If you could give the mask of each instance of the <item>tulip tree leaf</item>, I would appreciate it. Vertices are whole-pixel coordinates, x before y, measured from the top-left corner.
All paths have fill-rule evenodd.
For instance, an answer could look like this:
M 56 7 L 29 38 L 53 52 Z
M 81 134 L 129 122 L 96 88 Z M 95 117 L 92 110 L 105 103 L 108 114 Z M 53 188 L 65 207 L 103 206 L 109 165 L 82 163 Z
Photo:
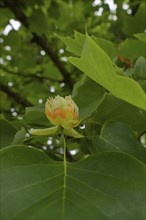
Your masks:
M 70 52 L 78 56 L 81 56 L 82 52 L 82 49 L 86 39 L 86 36 L 85 35 L 80 33 L 76 31 L 74 32 L 75 38 L 75 39 L 70 38 L 72 37 L 60 37 L 59 35 L 59 37 L 67 46 L 66 50 L 67 49 Z M 105 51 L 109 56 L 109 57 L 113 58 L 112 57 L 114 53 L 114 47 L 112 43 L 112 42 L 109 41 L 101 38 L 98 38 L 94 36 L 90 37 L 104 50 L 105 50 Z
M 62 37 L 58 36 L 67 46 L 67 48 L 66 48 L 69 52 L 73 53 L 78 56 L 80 56 L 82 52 L 82 48 L 84 44 L 86 38 L 84 37 L 86 36 L 76 31 L 74 32 L 75 36 L 75 39 L 73 39 L 70 37 Z
M 30 24 L 29 29 L 33 32 L 38 32 L 36 33 L 40 34 L 48 32 L 49 26 L 47 18 L 43 12 L 41 11 L 43 10 L 39 10 L 40 9 L 36 10 L 33 10 L 33 12 L 29 18 L 29 22 Z
M 146 34 L 144 33 L 137 33 L 139 34 L 135 34 L 134 36 L 145 43 L 146 43 Z
M 145 46 L 144 42 L 141 41 L 136 39 L 126 39 L 122 44 L 120 48 L 117 51 L 118 55 L 122 55 L 122 56 L 127 58 L 130 59 L 134 59 L 142 55 L 143 56 L 145 56 Z
M 98 155 L 92 156 L 81 161 L 72 163 L 68 162 L 64 159 L 64 162 L 60 162 L 54 161 L 41 151 L 36 149 L 20 146 L 14 146 L 12 147 L 4 148 L 1 152 L 2 161 L 1 172 L 2 193 L 1 198 L 1 215 L 2 219 L 9 220 L 13 219 L 18 220 L 22 219 L 47 220 L 54 220 L 58 219 L 67 220 L 92 220 L 108 220 L 127 219 L 134 220 L 138 219 L 145 220 L 145 207 L 144 203 L 145 199 L 145 177 L 146 171 L 144 165 L 140 162 L 127 154 L 116 152 L 110 152 L 102 153 Z
M 0 148 L 1 148 L 11 145 L 13 141 L 15 135 L 17 131 L 15 127 L 8 121 L 3 119 L 1 119 L 0 122 Z
M 26 113 L 24 116 L 24 122 L 34 126 L 34 125 L 38 125 L 38 124 L 42 126 L 45 126 L 49 127 L 50 125 L 48 120 L 44 112 L 44 110 L 42 111 L 41 107 L 40 109 L 36 106 L 34 107 L 27 108 Z
M 92 39 L 106 52 L 108 56 L 112 59 L 116 51 L 112 42 L 109 41 L 104 39 L 95 37 L 93 35 Z
M 105 123 L 106 121 L 113 120 L 117 120 L 121 122 L 123 122 L 130 125 L 134 131 L 138 132 L 139 134 L 145 131 L 146 129 L 146 125 L 145 121 L 146 117 L 146 112 L 141 110 L 134 106 L 119 99 L 110 94 L 107 94 L 103 101 L 97 109 L 97 110 L 94 115 L 94 121 L 96 121 L 101 124 Z M 107 110 L 108 108 L 108 112 Z
M 134 133 L 130 128 L 131 127 L 123 123 L 115 121 L 110 121 L 108 122 L 107 122 L 103 125 L 100 136 L 94 135 L 93 138 L 93 143 L 97 151 L 97 152 L 112 151 L 123 151 L 132 155 L 142 161 L 146 163 L 146 150 L 139 142 L 136 137 Z
M 141 84 L 142 87 L 146 94 L 146 80 L 144 80 Z
M 20 144 L 18 145 L 23 144 L 24 139 L 25 141 L 26 135 L 26 130 L 23 128 L 20 129 L 22 130 L 18 130 L 14 137 L 12 145 L 13 145 Z
M 54 66 L 52 62 L 48 62 L 42 65 L 42 67 L 44 72 L 44 76 L 49 77 L 49 79 L 58 80 L 58 81 L 63 80 L 63 78 L 60 72 L 55 65 Z
M 137 82 L 132 79 L 127 77 L 128 76 L 123 76 L 117 75 L 114 69 L 113 65 L 111 61 L 104 51 L 88 36 L 86 36 L 86 40 L 84 45 L 83 47 L 82 54 L 80 58 L 71 57 L 69 60 L 71 63 L 77 67 L 87 75 L 109 91 L 115 96 L 129 103 L 142 109 L 146 110 L 145 99 L 146 101 L 146 96 L 143 90 Z
M 75 96 L 73 98 L 75 102 L 79 108 L 79 112 L 80 118 L 81 120 L 86 118 L 90 116 L 97 108 L 97 107 L 102 101 L 105 95 L 105 91 L 104 88 L 99 85 L 97 85 L 97 83 L 89 78 L 88 78 L 84 80 L 84 84 L 82 80 L 80 81 L 82 82 L 81 85 L 79 85 L 75 92 L 76 92 Z
M 128 35 L 128 36 L 131 35 L 138 33 L 140 33 L 144 31 L 145 27 L 145 19 L 143 19 L 145 16 L 145 2 L 143 1 L 141 1 L 141 4 L 139 6 L 137 11 L 132 15 L 134 16 L 124 15 L 123 18 L 123 26 L 122 26 L 124 33 Z
M 138 57 L 140 58 L 136 61 L 134 68 L 134 71 L 132 76 L 134 76 L 132 77 L 138 80 L 146 80 L 146 59 L 145 58 L 141 56 L 142 57 Z

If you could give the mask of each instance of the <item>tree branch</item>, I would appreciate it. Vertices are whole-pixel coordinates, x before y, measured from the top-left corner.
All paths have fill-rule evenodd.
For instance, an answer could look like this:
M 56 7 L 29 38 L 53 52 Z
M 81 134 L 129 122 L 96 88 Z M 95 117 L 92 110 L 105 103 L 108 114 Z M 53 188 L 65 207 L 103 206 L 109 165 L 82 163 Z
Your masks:
M 37 74 L 36 72 L 36 74 L 24 73 L 20 71 L 15 72 L 11 70 L 6 68 L 7 67 L 3 67 L 1 64 L 0 69 L 1 69 L 6 72 L 13 75 L 19 75 L 21 78 L 21 76 L 27 78 L 25 77 L 31 78 L 35 78 L 39 80 L 47 80 L 55 82 L 62 82 L 62 80 L 55 80 L 50 78 L 46 76 L 42 76 Z
M 46 53 L 51 59 L 60 71 L 62 74 L 64 78 L 64 82 L 72 88 L 73 84 L 73 81 L 71 77 L 69 72 L 67 71 L 57 55 L 52 49 L 48 41 L 45 36 L 40 36 L 35 33 L 32 33 L 33 37 L 32 41 L 39 45 Z M 17 0 L 3 0 L 6 7 L 8 7 L 14 14 L 19 21 L 20 21 L 27 29 L 29 25 L 27 19 L 27 18 L 23 12 L 21 8 L 20 2 Z
M 134 5 L 134 0 L 130 0 L 131 7 L 132 11 L 131 15 L 134 16 L 137 12 L 140 6 L 141 1 L 140 3 L 140 1 L 135 4 Z
M 13 98 L 16 102 L 20 104 L 24 107 L 28 107 L 32 106 L 32 102 L 31 104 L 27 99 L 23 98 L 20 94 L 13 91 L 7 86 L 3 84 L 0 82 L 0 90 L 2 90 L 4 92 L 9 96 Z
M 56 53 L 54 53 L 54 51 L 52 49 L 45 36 L 38 36 L 37 34 L 33 33 L 33 38 L 32 40 L 36 43 L 41 46 L 41 47 L 46 53 L 47 54 L 49 55 L 51 59 L 55 64 L 58 68 L 62 74 L 64 78 L 64 82 L 72 87 L 73 85 L 73 81 L 70 76 L 70 72 L 69 74 L 66 69 L 64 67 L 62 63 L 58 57 Z

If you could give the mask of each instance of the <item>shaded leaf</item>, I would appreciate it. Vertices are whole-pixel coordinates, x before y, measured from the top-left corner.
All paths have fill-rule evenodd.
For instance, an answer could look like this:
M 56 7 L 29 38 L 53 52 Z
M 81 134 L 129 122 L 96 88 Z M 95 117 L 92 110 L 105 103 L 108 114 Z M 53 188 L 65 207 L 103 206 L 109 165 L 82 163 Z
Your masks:
M 146 80 L 144 80 L 141 84 L 142 87 L 146 94 Z
M 145 46 L 144 42 L 139 41 L 141 40 L 130 39 L 126 39 L 122 44 L 118 50 L 117 49 L 117 54 L 120 55 L 121 55 L 126 58 L 133 59 L 138 58 L 140 56 L 145 56 Z
M 15 135 L 17 131 L 13 125 L 8 121 L 3 119 L 1 119 L 0 122 L 0 148 L 1 148 L 11 145 L 13 141 Z
M 13 145 L 20 144 L 18 145 L 23 144 L 23 142 L 26 136 L 26 132 L 24 128 L 20 128 L 22 129 L 18 131 L 17 132 L 14 137 L 14 139 L 12 143 Z
M 44 107 L 40 106 L 36 106 L 32 107 L 26 108 L 26 112 L 24 116 L 24 122 L 31 125 L 38 125 L 38 124 L 44 127 L 45 126 L 49 127 L 49 123 L 50 124 L 44 112 Z
M 29 29 L 33 32 L 35 32 L 39 34 L 40 35 L 44 33 L 48 32 L 49 26 L 47 19 L 47 18 L 43 12 L 41 11 L 43 10 L 38 9 L 37 10 L 33 10 L 33 12 L 29 18 Z
M 129 35 L 134 35 L 132 34 L 143 32 L 145 28 L 145 18 L 144 20 L 145 14 L 145 3 L 144 1 L 140 1 L 141 5 L 140 3 L 138 9 L 136 12 L 133 16 L 129 16 L 129 15 L 123 17 L 124 25 L 123 29 L 126 34 Z M 133 5 L 134 6 L 134 4 L 131 2 L 132 3 L 131 6 Z M 136 3 L 135 5 L 136 6 Z
M 62 218 L 64 220 L 74 220 L 78 217 L 78 220 L 91 220 L 127 219 L 134 220 L 138 219 L 145 220 L 145 208 L 144 204 L 145 198 L 145 169 L 143 164 L 126 154 L 115 152 L 111 152 L 103 153 L 75 163 L 61 162 L 54 161 L 41 151 L 31 148 L 18 146 L 16 147 L 9 147 L 1 151 L 2 161 L 1 179 L 3 192 L 1 196 L 2 200 L 1 207 L 1 214 L 3 219 L 7 220 L 16 219 L 33 219 L 37 220 L 44 219 L 49 219 L 54 220 Z
M 146 59 L 145 58 L 141 56 L 142 57 L 138 57 L 140 58 L 136 61 L 134 68 L 134 71 L 132 76 L 136 79 L 139 80 L 146 80 Z
M 102 124 L 110 120 L 116 120 L 129 124 L 132 128 L 132 129 L 140 134 L 142 132 L 146 129 L 146 112 L 143 111 L 121 100 L 116 98 L 112 95 L 111 94 L 107 94 L 107 95 L 101 104 L 98 108 L 95 114 L 93 119 L 95 122 L 102 123 Z
M 63 78 L 60 72 L 55 65 L 51 62 L 48 62 L 44 64 L 43 63 L 42 68 L 44 72 L 43 74 L 47 77 L 49 78 L 58 81 L 56 80 L 60 81 L 64 79 Z
M 78 81 L 78 87 L 75 87 L 75 91 L 72 93 L 76 95 L 73 98 L 75 102 L 79 108 L 79 113 L 81 121 L 82 120 L 90 116 L 97 108 L 97 107 L 102 101 L 105 95 L 105 91 L 102 87 L 92 80 L 88 78 L 86 79 L 81 79 L 80 86 Z
M 123 151 L 132 155 L 133 156 L 146 163 L 146 150 L 140 143 L 137 139 L 134 133 L 130 128 L 129 126 L 123 123 L 115 121 L 111 121 L 106 123 L 105 123 L 102 128 L 100 136 L 94 135 L 93 138 L 93 143 L 98 152 L 111 151 Z

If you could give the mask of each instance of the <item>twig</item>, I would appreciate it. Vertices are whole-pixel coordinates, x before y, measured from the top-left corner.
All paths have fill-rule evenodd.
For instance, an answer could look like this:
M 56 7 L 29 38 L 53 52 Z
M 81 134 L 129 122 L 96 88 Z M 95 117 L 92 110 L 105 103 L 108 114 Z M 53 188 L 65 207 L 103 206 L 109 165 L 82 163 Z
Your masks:
M 31 104 L 27 99 L 23 98 L 20 94 L 13 91 L 7 86 L 3 84 L 0 82 L 0 89 L 4 92 L 9 96 L 13 98 L 16 102 L 20 104 L 24 107 L 28 107 L 32 106 L 32 102 Z
M 19 71 L 16 72 L 6 68 L 7 67 L 3 67 L 1 64 L 0 69 L 1 69 L 6 72 L 13 75 L 19 75 L 21 78 L 21 76 L 27 78 L 25 77 L 31 78 L 35 78 L 41 80 L 47 80 L 55 82 L 62 82 L 62 80 L 57 80 L 50 78 L 46 76 L 42 76 L 37 74 L 39 73 L 34 74 L 26 73 L 24 73 L 20 71 L 18 72 Z
M 131 15 L 134 16 L 137 12 L 140 6 L 140 1 L 135 4 L 132 4 L 135 2 L 132 0 L 130 0 L 131 7 L 132 11 Z

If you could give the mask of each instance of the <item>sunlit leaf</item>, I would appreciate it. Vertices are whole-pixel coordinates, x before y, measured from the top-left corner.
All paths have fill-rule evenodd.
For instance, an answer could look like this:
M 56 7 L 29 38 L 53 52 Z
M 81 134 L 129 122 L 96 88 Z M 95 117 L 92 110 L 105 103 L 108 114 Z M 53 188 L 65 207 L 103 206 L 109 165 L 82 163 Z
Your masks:
M 117 75 L 112 64 L 112 63 L 104 51 L 88 36 L 86 36 L 86 40 L 83 48 L 81 58 L 69 58 L 69 61 L 98 83 L 108 90 L 114 95 L 119 98 L 128 102 L 142 109 L 146 110 L 145 102 L 146 98 L 145 93 L 137 82 L 125 76 L 123 76 Z
M 135 34 L 134 36 L 145 43 L 146 43 L 146 34 L 144 33 L 137 33 L 139 34 Z

